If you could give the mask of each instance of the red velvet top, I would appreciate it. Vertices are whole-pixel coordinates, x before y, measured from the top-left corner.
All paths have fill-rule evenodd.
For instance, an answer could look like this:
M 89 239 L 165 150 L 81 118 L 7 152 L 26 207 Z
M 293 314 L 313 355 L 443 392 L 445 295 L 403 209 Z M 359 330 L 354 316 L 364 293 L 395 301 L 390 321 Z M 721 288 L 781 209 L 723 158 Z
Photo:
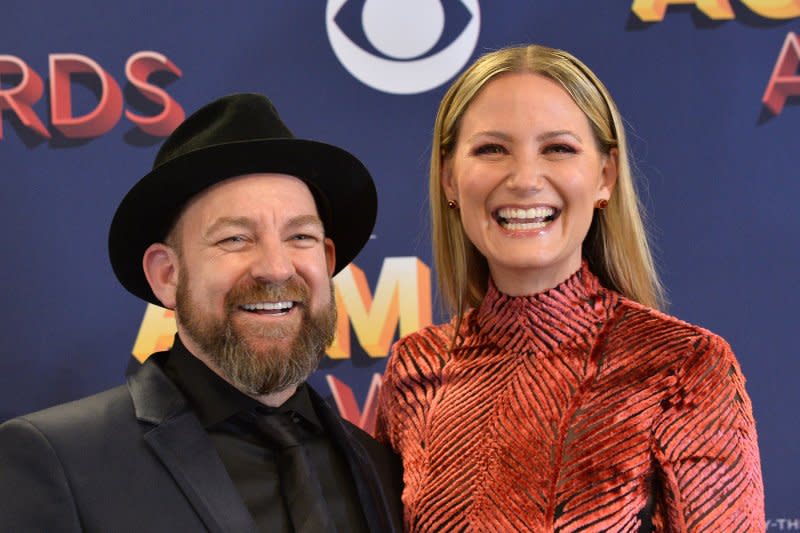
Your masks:
M 604 287 L 585 266 L 555 289 L 527 297 L 509 297 L 491 285 L 481 306 L 464 316 L 464 344 L 449 354 L 453 324 L 428 327 L 397 342 L 387 366 L 379 404 L 378 439 L 389 443 L 403 457 L 405 522 L 409 531 L 765 531 L 762 480 L 754 420 L 740 368 L 727 342 L 708 331 L 639 305 Z

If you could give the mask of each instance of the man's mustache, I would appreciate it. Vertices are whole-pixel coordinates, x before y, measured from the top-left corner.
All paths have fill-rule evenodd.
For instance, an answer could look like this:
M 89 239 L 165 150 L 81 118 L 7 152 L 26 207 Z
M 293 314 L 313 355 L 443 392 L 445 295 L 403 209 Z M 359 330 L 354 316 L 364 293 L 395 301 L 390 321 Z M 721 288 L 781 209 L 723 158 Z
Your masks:
M 235 285 L 226 296 L 226 308 L 231 309 L 238 308 L 243 305 L 267 302 L 294 301 L 306 307 L 309 297 L 309 291 L 307 285 L 295 276 L 285 282 L 279 283 L 261 283 L 251 279 Z

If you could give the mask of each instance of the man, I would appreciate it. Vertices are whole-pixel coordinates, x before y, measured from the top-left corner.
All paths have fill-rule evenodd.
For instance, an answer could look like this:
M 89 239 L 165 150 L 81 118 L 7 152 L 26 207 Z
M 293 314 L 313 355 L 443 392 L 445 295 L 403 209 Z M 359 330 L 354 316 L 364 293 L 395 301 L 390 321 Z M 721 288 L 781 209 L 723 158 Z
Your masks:
M 353 259 L 370 236 L 376 213 L 376 193 L 368 172 L 354 156 L 334 146 L 293 137 L 265 96 L 240 93 L 217 100 L 191 115 L 164 143 L 150 172 L 131 189 L 119 206 L 110 227 L 109 250 L 113 269 L 125 289 L 146 300 L 175 310 L 178 333 L 171 351 L 155 354 L 130 374 L 127 385 L 81 400 L 8 421 L 0 427 L 0 525 L 7 531 L 387 531 L 400 530 L 399 469 L 395 456 L 337 415 L 303 382 L 316 367 L 333 335 L 336 318 L 331 277 Z

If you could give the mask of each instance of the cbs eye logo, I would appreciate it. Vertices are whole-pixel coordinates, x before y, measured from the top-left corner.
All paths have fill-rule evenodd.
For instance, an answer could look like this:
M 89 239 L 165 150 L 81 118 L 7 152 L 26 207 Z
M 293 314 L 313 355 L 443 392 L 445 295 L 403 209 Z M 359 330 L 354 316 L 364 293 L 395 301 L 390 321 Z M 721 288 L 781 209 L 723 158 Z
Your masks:
M 326 29 L 334 53 L 342 64 L 355 78 L 374 89 L 393 94 L 416 94 L 432 89 L 446 82 L 465 65 L 476 46 L 480 28 L 479 0 L 327 0 Z

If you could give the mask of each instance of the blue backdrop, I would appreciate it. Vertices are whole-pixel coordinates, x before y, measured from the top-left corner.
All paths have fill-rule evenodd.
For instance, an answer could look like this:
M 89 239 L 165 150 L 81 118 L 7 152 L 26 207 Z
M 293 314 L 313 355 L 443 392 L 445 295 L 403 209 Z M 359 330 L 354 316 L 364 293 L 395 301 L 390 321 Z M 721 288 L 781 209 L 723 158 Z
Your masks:
M 3 109 L 0 148 L 0 240 L 0 294 L 4 303 L 0 323 L 0 420 L 118 385 L 138 337 L 142 347 L 156 348 L 156 337 L 168 338 L 169 319 L 145 317 L 146 305 L 120 288 L 107 262 L 106 231 L 117 203 L 132 184 L 147 172 L 165 132 L 178 117 L 227 92 L 253 91 L 268 94 L 296 135 L 337 143 L 361 157 L 376 179 L 380 201 L 379 218 L 371 241 L 337 285 L 350 330 L 340 329 L 339 347 L 312 381 L 350 416 L 369 426 L 372 376 L 383 371 L 388 344 L 397 334 L 432 320 L 441 320 L 427 267 L 431 266 L 425 203 L 430 138 L 435 110 L 449 80 L 477 55 L 505 45 L 534 42 L 567 49 L 585 61 L 610 88 L 629 127 L 637 177 L 648 212 L 659 268 L 670 294 L 670 313 L 719 333 L 731 343 L 747 376 L 759 432 L 770 530 L 800 529 L 800 386 L 800 360 L 792 333 L 797 317 L 800 228 L 797 132 L 800 121 L 797 30 L 800 11 L 797 0 L 674 1 L 620 0 L 611 3 L 576 0 L 368 0 L 114 3 L 113 9 L 87 1 L 27 2 L 5 8 L 0 21 L 0 105 Z M 762 102 L 779 59 L 784 66 L 770 109 Z M 172 117 L 162 116 L 165 102 L 171 106 Z M 115 103 L 113 83 L 119 84 L 120 97 Z

